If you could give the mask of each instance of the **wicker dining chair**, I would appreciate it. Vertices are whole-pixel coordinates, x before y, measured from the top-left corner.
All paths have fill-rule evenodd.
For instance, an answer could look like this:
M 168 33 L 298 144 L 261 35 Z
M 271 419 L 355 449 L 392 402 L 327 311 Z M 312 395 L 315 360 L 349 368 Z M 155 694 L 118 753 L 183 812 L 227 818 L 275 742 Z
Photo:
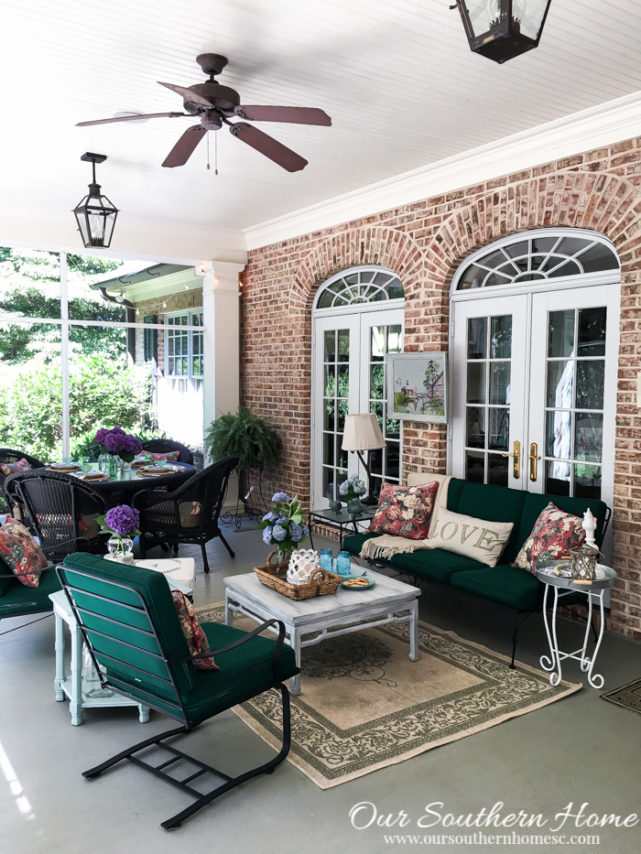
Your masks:
M 179 451 L 177 462 L 193 465 L 193 453 L 188 447 L 181 443 L 170 439 L 153 439 L 151 440 L 146 440 L 142 442 L 143 451 L 148 451 L 151 453 L 166 453 L 174 451 Z
M 90 485 L 70 475 L 43 469 L 28 470 L 10 475 L 4 482 L 8 500 L 20 507 L 23 523 L 38 540 L 42 549 L 54 563 L 69 554 L 80 550 L 98 554 L 106 552 L 107 533 L 101 533 L 96 518 L 106 512 L 109 506 L 101 494 Z
M 220 538 L 232 559 L 235 555 L 219 528 L 219 518 L 231 471 L 237 466 L 237 457 L 228 457 L 213 464 L 195 474 L 174 491 L 144 490 L 133 495 L 132 506 L 140 511 L 140 546 L 143 557 L 148 549 L 155 545 L 174 545 L 176 552 L 181 543 L 200 544 L 205 573 L 210 572 L 206 551 L 206 543 L 216 537 Z

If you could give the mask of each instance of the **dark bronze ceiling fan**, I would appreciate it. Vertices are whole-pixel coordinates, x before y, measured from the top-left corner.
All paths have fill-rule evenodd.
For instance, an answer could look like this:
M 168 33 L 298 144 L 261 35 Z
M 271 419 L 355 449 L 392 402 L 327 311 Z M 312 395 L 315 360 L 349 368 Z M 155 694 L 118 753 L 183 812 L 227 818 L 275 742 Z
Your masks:
M 164 168 L 184 165 L 207 132 L 221 129 L 224 124 L 228 126 L 231 134 L 290 172 L 301 170 L 306 166 L 308 161 L 272 137 L 245 121 L 229 121 L 235 119 L 329 126 L 332 120 L 323 110 L 316 108 L 258 105 L 250 106 L 240 104 L 240 96 L 234 89 L 220 84 L 214 79 L 228 63 L 227 57 L 207 52 L 198 56 L 197 61 L 209 79 L 205 82 L 187 87 L 157 81 L 162 85 L 182 96 L 184 112 L 172 112 L 129 115 L 91 121 L 79 122 L 77 126 L 86 126 L 161 117 L 200 117 L 200 124 L 187 129 L 174 146 L 163 163 Z

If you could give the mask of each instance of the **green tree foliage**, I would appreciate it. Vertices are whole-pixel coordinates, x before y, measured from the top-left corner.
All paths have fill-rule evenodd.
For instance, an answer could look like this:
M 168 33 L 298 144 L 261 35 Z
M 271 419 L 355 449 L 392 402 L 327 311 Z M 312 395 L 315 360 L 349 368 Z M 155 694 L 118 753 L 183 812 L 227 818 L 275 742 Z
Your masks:
M 0 247 L 0 445 L 17 448 L 45 460 L 60 459 L 62 429 L 61 335 L 59 322 L 61 317 L 60 298 L 60 254 L 55 252 Z M 99 326 L 71 326 L 69 334 L 69 402 L 72 437 L 72 454 L 89 451 L 97 428 L 118 426 L 144 436 L 150 425 L 151 378 L 146 368 L 127 368 L 126 336 L 123 330 Z M 100 292 L 92 289 L 90 284 L 120 265 L 120 261 L 69 254 L 67 258 L 67 285 L 69 318 L 73 320 L 121 321 L 126 319 L 124 308 L 105 300 Z
M 44 320 L 60 320 L 60 258 L 58 253 L 33 250 L 29 251 L 0 247 L 0 310 L 4 322 L 0 330 L 0 361 L 10 364 L 24 364 L 36 356 L 47 362 L 59 356 L 59 327 Z M 90 290 L 91 279 L 105 274 L 117 267 L 119 262 L 101 258 L 85 257 L 71 254 L 67 256 L 68 272 L 69 315 L 72 320 L 124 321 L 124 309 L 105 300 L 100 293 Z M 70 336 L 73 352 L 103 353 L 116 358 L 123 353 L 123 335 L 118 329 L 90 327 L 71 327 Z M 11 323 L 14 318 L 37 318 L 43 321 L 31 324 Z

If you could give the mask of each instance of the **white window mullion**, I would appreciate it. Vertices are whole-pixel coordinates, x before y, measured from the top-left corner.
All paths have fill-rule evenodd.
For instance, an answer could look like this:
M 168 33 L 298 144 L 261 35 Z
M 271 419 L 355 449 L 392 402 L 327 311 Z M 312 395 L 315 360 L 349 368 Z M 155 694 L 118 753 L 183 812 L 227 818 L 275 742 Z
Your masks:
M 63 459 L 70 455 L 70 416 L 69 393 L 70 388 L 69 375 L 69 323 L 68 300 L 68 268 L 66 252 L 60 251 L 60 301 L 61 323 L 60 327 L 61 337 L 61 362 L 62 404 L 62 445 Z

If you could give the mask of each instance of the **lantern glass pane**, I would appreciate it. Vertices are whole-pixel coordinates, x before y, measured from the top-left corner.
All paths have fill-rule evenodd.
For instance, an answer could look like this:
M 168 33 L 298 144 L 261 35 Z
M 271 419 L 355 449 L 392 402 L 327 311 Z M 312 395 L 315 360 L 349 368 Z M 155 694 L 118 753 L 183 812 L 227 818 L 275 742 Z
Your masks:
M 498 20 L 500 15 L 500 5 L 499 0 L 469 0 L 465 4 L 468 10 L 470 23 L 476 37 L 489 31 L 492 24 Z
M 543 20 L 548 2 L 548 0 L 513 0 L 513 17 L 520 22 L 520 33 L 534 40 L 538 40 Z

